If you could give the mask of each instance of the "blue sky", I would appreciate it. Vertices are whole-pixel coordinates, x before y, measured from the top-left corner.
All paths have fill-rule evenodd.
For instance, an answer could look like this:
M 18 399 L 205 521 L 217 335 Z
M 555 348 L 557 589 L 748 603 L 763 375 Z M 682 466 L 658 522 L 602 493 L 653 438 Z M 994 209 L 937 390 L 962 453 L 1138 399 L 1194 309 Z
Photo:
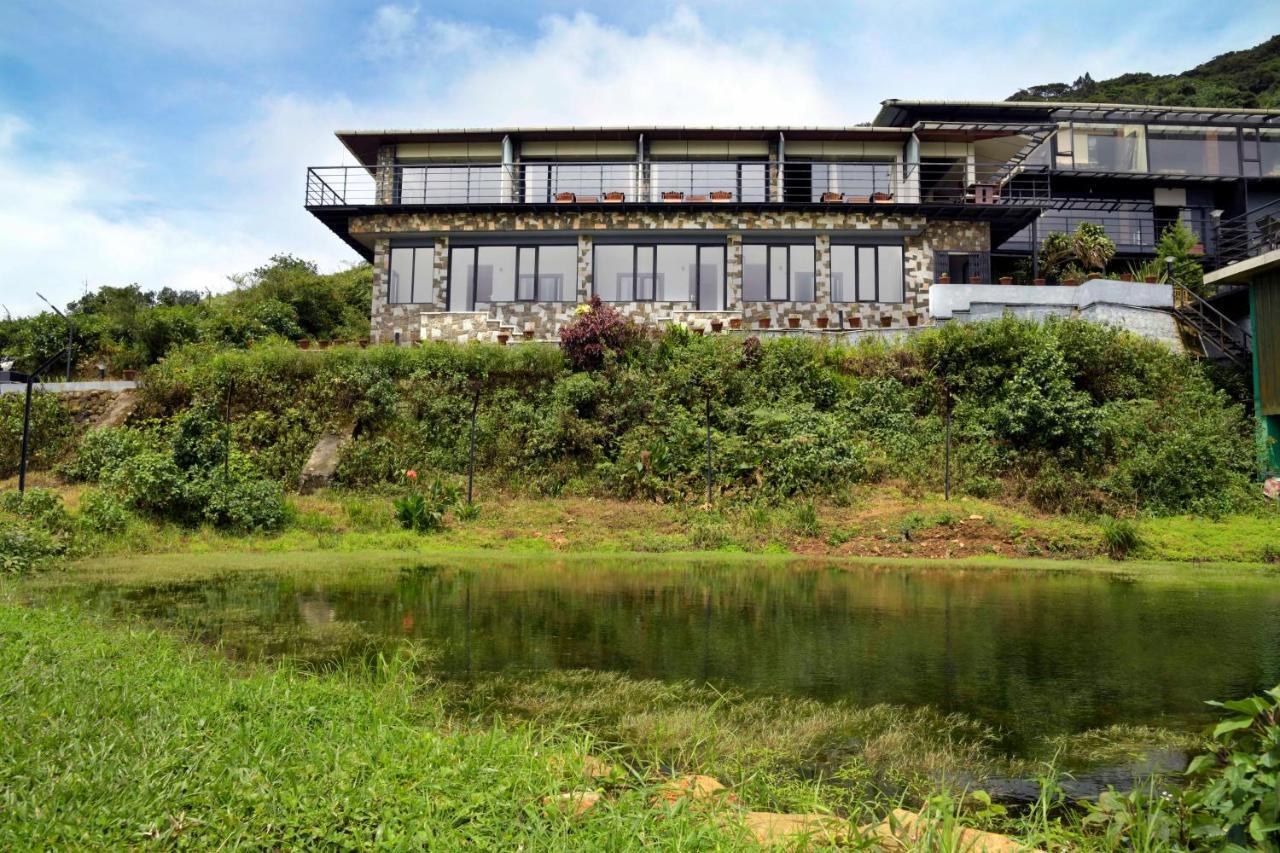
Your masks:
M 334 270 L 358 258 L 301 208 L 305 166 L 350 162 L 331 134 L 339 128 L 585 124 L 848 124 L 869 120 L 883 98 L 1002 99 L 1025 85 L 1141 70 L 1160 74 L 1185 69 L 1225 51 L 1255 45 L 1280 30 L 1280 9 L 1273 1 L 1220 4 L 1166 0 L 1162 3 L 914 2 L 689 3 L 447 2 L 362 3 L 295 0 L 151 3 L 132 0 L 6 0 L 0 21 L 0 303 L 16 315 L 39 309 L 35 289 L 62 303 L 101 283 L 227 289 L 230 275 L 253 268 L 275 252 L 293 252 Z

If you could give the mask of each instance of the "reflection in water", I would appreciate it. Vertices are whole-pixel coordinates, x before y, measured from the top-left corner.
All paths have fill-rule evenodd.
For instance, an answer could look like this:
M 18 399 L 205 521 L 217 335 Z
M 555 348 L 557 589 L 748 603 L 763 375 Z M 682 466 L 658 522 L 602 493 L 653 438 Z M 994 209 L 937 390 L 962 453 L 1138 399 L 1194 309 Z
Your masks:
M 236 574 L 195 582 L 144 587 L 98 585 L 88 595 L 102 605 L 180 626 L 240 657 L 289 655 L 321 665 L 373 654 L 410 639 L 434 649 L 433 668 L 442 675 L 469 678 L 483 673 L 586 668 L 666 680 L 687 679 L 759 692 L 874 704 L 932 705 L 979 718 L 1009 733 L 1009 743 L 1122 722 L 1184 727 L 1207 720 L 1203 700 L 1259 690 L 1280 681 L 1280 646 L 1272 628 L 1280 615 L 1280 590 L 1115 582 L 1106 576 L 1059 573 L 882 570 L 682 563 L 596 566 L 534 562 L 509 568 L 430 566 L 396 571 L 361 566 L 342 576 Z

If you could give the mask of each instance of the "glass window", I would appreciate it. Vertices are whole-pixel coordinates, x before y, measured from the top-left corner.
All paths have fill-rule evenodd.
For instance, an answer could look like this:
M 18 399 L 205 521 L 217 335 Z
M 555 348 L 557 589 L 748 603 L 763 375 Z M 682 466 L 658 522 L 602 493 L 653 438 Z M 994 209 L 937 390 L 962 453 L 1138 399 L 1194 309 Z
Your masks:
M 670 244 L 658 246 L 656 254 L 657 288 L 658 300 L 668 302 L 690 302 L 694 301 L 697 254 L 697 247 L 693 245 Z
M 434 247 L 404 248 L 392 248 L 389 276 L 388 298 L 390 303 L 429 303 L 434 301 L 433 275 L 434 261 Z
M 516 294 L 516 246 L 484 246 L 479 249 L 476 273 L 475 301 L 479 303 L 514 301 Z
M 473 287 L 476 249 L 472 247 L 459 247 L 451 249 L 448 302 L 448 311 L 457 312 L 474 310 L 474 294 Z
M 764 301 L 768 299 L 767 285 L 768 281 L 768 246 L 760 244 L 744 244 L 742 248 L 743 268 L 743 301 Z
M 466 164 L 451 165 L 438 164 L 427 166 L 405 166 L 399 170 L 399 193 L 401 204 L 429 204 L 495 202 L 501 199 L 502 167 L 498 165 Z
M 1259 142 L 1261 167 L 1261 176 L 1270 177 L 1280 176 L 1280 130 L 1261 130 Z
M 823 192 L 835 192 L 847 195 L 869 198 L 877 192 L 893 194 L 892 176 L 893 162 L 814 162 L 812 166 L 812 200 L 820 200 Z
M 1086 167 L 1107 171 L 1133 171 L 1142 172 L 1147 170 L 1145 147 L 1145 128 L 1141 125 L 1074 125 L 1072 145 L 1074 152 L 1074 164 L 1077 168 Z
M 622 245 L 600 244 L 594 247 L 594 276 L 595 292 L 604 302 L 624 302 L 633 300 L 635 246 L 628 244 Z
M 858 251 L 858 272 L 857 291 L 859 301 L 876 301 L 876 246 L 859 246 Z
M 788 255 L 786 246 L 772 246 L 768 248 L 770 253 L 769 264 L 769 299 L 776 301 L 786 301 L 788 297 Z
M 899 303 L 904 301 L 903 250 L 901 246 L 881 246 L 877 248 L 878 262 L 877 266 L 878 278 L 878 292 L 877 301 L 884 303 Z
M 713 192 L 731 192 L 733 200 L 763 202 L 766 198 L 766 164 L 762 162 L 669 162 L 657 161 L 650 164 L 651 200 L 660 200 L 663 192 L 680 192 L 688 196 L 709 196 Z
M 392 248 L 391 255 L 388 296 L 388 302 L 393 303 L 411 303 L 413 299 L 412 286 L 413 282 L 414 248 Z
M 790 300 L 797 302 L 813 302 L 815 297 L 815 248 L 813 244 L 797 244 L 789 246 L 790 256 Z
M 538 300 L 544 302 L 577 301 L 577 245 L 549 245 L 538 247 Z
M 697 306 L 700 311 L 722 311 L 725 306 L 725 248 L 721 246 L 698 246 L 698 257 Z
M 537 280 L 536 276 L 537 262 L 537 249 L 533 247 L 521 247 L 518 251 L 518 264 L 519 270 L 516 299 L 520 301 L 535 301 L 537 297 Z
M 837 244 L 831 247 L 832 281 L 833 302 L 864 302 L 899 303 L 905 300 L 905 285 L 903 265 L 903 249 L 901 245 L 859 246 Z
M 655 275 L 655 259 L 656 249 L 652 246 L 639 246 L 636 253 L 635 298 L 644 301 L 651 301 L 656 298 Z
M 856 286 L 856 246 L 835 244 L 830 247 L 831 261 L 831 279 L 832 301 L 837 302 L 852 302 L 857 301 Z
M 1150 171 L 1168 174 L 1197 175 L 1236 175 L 1240 173 L 1236 131 L 1228 128 L 1160 127 L 1151 125 L 1148 129 Z

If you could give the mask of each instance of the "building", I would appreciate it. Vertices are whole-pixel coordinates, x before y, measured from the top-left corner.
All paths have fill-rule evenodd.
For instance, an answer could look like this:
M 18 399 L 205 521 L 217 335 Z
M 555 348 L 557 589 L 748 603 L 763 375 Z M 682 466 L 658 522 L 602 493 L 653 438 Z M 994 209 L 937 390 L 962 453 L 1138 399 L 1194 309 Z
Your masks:
M 307 208 L 375 266 L 371 337 L 376 341 L 554 339 L 577 307 L 595 295 L 637 320 L 686 323 L 696 327 L 841 332 L 908 329 L 933 323 L 929 291 L 934 282 L 992 284 L 1008 274 L 1029 285 L 1038 270 L 1037 248 L 1044 235 L 1090 220 L 1104 225 L 1124 257 L 1150 256 L 1164 223 L 1183 219 L 1201 236 L 1207 262 L 1218 263 L 1223 222 L 1280 199 L 1280 111 L 1189 109 L 1087 104 L 887 101 L 871 126 L 833 128 L 531 128 L 338 132 L 357 165 L 308 169 Z M 1100 317 L 1177 338 L 1173 296 L 1129 300 L 1132 289 L 1094 286 L 1088 304 Z M 967 317 L 1016 310 L 1083 315 L 1080 295 L 1039 293 L 1019 288 L 951 295 Z
M 929 324 L 928 288 L 944 270 L 958 280 L 990 281 L 989 251 L 1032 223 L 1049 194 L 1043 176 L 1012 167 L 1002 148 L 991 162 L 970 155 L 989 146 L 978 134 L 952 130 L 936 135 L 903 127 L 698 129 L 650 127 L 339 132 L 338 136 L 360 165 L 308 170 L 306 207 L 374 265 L 373 340 L 554 339 L 578 306 L 596 295 L 633 318 L 715 328 L 836 330 L 906 328 Z
M 1161 231 L 1168 224 L 1181 219 L 1200 237 L 1208 263 L 1217 264 L 1219 219 L 1231 219 L 1280 199 L 1280 110 L 1218 109 L 1077 103 L 1013 102 L 950 102 L 885 100 L 874 123 L 934 134 L 947 130 L 993 140 L 974 146 L 991 157 L 1004 139 L 1025 141 L 1016 151 L 1009 142 L 1010 160 L 1047 176 L 1051 196 L 1034 228 L 1026 228 L 992 247 L 997 271 L 1030 256 L 1037 238 L 1052 231 L 1072 231 L 1082 220 L 1102 224 L 1116 244 L 1119 258 L 1150 256 Z

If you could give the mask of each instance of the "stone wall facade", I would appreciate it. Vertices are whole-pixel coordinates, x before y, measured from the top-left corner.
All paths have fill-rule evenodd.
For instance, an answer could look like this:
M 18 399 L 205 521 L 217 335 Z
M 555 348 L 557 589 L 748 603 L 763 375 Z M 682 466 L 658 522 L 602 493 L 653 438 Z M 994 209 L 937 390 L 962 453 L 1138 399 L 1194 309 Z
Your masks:
M 612 240 L 635 231 L 637 241 L 661 242 L 664 235 L 686 238 L 705 231 L 707 242 L 725 245 L 726 306 L 723 312 L 698 311 L 687 302 L 611 302 L 624 315 L 643 323 L 683 323 L 695 329 L 711 329 L 715 320 L 725 329 L 796 331 L 827 334 L 858 329 L 907 329 L 931 324 L 928 300 L 935 251 L 980 253 L 990 251 L 989 227 L 983 222 L 927 221 L 923 216 L 834 210 L 813 212 L 673 209 L 583 211 L 576 208 L 567 211 L 421 212 L 372 215 L 351 220 L 351 234 L 374 242 L 374 279 L 371 312 L 371 339 L 378 342 L 433 340 L 553 340 L 593 293 L 593 234 L 607 233 Z M 474 312 L 448 312 L 446 301 L 450 236 L 509 233 L 515 243 L 523 236 L 552 234 L 576 238 L 578 252 L 576 301 L 552 302 L 476 303 Z M 747 302 L 742 299 L 742 235 L 776 231 L 782 237 L 813 236 L 815 251 L 815 298 L 813 302 Z M 879 230 L 904 245 L 904 300 L 899 303 L 836 303 L 831 300 L 831 243 L 833 236 L 870 236 Z M 395 240 L 413 240 L 415 245 L 434 245 L 431 296 L 413 304 L 393 304 L 388 297 L 390 250 Z

